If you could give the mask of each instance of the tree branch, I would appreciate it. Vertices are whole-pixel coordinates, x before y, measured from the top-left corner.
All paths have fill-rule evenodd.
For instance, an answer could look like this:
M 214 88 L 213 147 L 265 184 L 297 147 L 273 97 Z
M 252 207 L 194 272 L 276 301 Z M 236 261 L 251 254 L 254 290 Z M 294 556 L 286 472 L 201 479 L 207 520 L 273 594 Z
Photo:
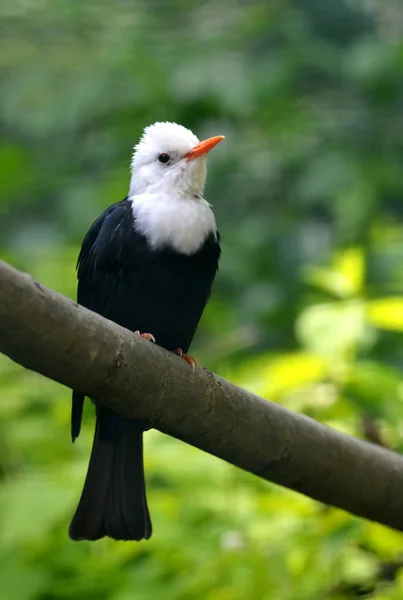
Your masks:
M 43 287 L 31 277 L 16 270 L 0 261 L 0 351 L 22 365 L 99 400 L 122 415 L 149 420 L 154 427 L 259 476 L 360 516 L 403 530 L 403 458 L 395 453 L 345 435 L 252 394 L 199 367 L 194 375 L 186 363 L 172 353 L 150 343 L 55 292 Z

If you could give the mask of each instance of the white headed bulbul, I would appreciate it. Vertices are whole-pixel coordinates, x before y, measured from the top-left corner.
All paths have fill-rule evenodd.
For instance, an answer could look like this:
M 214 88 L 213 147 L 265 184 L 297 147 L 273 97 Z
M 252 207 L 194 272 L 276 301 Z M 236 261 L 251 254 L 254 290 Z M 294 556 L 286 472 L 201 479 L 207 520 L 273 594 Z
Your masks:
M 222 140 L 222 135 L 200 142 L 191 131 L 174 123 L 158 122 L 146 128 L 139 142 L 134 148 L 129 196 L 107 208 L 93 224 L 84 238 L 78 260 L 78 303 L 171 351 L 177 352 L 192 363 L 187 353 L 203 311 L 210 295 L 220 256 L 219 236 L 211 207 L 203 197 L 206 174 L 206 154 Z M 80 501 L 69 528 L 69 535 L 74 540 L 96 540 L 105 536 L 120 540 L 142 540 L 151 537 L 152 528 L 146 497 L 143 462 L 143 437 L 144 423 L 124 418 L 96 402 L 96 426 L 89 466 Z M 73 391 L 71 428 L 73 442 L 80 432 L 84 398 L 83 394 Z

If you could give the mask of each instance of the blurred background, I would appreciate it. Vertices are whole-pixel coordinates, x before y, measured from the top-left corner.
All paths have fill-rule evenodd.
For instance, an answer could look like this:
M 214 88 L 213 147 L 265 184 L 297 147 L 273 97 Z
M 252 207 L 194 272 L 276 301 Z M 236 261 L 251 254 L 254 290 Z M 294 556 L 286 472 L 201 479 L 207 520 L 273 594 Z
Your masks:
M 241 386 L 338 429 L 403 452 L 403 6 L 400 0 L 330 0 L 210 1 L 2 0 L 0 7 L 0 256 L 48 286 L 75 299 L 75 264 L 81 241 L 91 223 L 105 207 L 126 197 L 131 150 L 145 126 L 157 120 L 172 120 L 191 128 L 199 138 L 223 133 L 227 139 L 210 157 L 206 197 L 214 206 L 223 242 L 221 270 L 191 353 L 203 364 Z M 69 435 L 70 391 L 0 356 L 0 591 L 4 600 L 246 600 L 347 600 L 366 597 L 386 600 L 403 599 L 403 535 L 356 518 L 260 480 L 157 432 L 146 433 L 146 471 L 155 537 L 140 544 L 104 540 L 94 544 L 69 542 L 66 530 L 80 494 L 92 440 L 94 421 L 91 405 L 87 407 L 84 431 L 73 447 Z

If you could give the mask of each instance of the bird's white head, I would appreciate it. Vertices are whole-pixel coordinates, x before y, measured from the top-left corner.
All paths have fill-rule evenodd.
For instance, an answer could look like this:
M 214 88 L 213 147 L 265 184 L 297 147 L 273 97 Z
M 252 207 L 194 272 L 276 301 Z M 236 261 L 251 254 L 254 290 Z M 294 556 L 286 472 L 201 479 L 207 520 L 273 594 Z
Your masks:
M 208 152 L 222 140 L 224 136 L 216 136 L 201 142 L 189 129 L 175 123 L 167 122 L 158 122 L 145 128 L 139 143 L 135 146 L 131 164 L 132 170 L 132 175 L 130 187 L 130 195 L 134 194 L 163 192 L 175 196 L 197 196 L 202 195 L 206 178 L 206 157 Z
M 139 143 L 135 146 L 132 161 L 132 173 L 129 196 L 132 206 L 135 228 L 147 238 L 150 247 L 157 249 L 168 246 L 183 254 L 189 255 L 198 251 L 209 234 L 216 234 L 215 218 L 210 206 L 202 196 L 206 178 L 206 156 L 224 137 L 216 136 L 200 142 L 196 136 L 188 129 L 175 123 L 158 122 L 145 129 Z

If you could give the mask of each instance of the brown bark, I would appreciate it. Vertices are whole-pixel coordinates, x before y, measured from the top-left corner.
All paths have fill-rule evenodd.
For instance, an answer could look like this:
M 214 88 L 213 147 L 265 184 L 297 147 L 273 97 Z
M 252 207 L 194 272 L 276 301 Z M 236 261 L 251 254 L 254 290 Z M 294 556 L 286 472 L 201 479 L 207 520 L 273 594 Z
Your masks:
M 403 458 L 390 451 L 345 435 L 247 392 L 201 367 L 197 367 L 195 372 L 180 358 L 80 306 L 63 296 L 42 286 L 29 276 L 0 261 L 0 351 L 22 365 L 99 400 L 125 416 L 148 419 L 154 427 L 259 476 L 360 516 L 403 530 Z

